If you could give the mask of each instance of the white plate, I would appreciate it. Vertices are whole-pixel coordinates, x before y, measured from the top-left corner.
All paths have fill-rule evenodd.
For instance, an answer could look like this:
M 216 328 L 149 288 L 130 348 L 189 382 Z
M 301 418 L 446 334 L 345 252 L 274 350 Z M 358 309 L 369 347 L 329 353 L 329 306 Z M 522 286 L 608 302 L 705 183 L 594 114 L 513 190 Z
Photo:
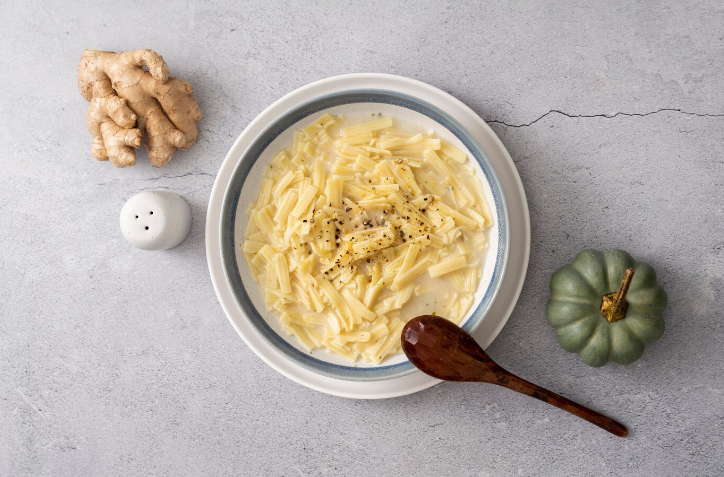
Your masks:
M 219 235 L 222 200 L 233 170 L 246 149 L 268 124 L 287 111 L 313 98 L 327 94 L 354 89 L 371 88 L 395 91 L 417 97 L 441 109 L 459 121 L 481 145 L 495 167 L 506 195 L 510 217 L 510 258 L 502 287 L 485 319 L 474 335 L 483 347 L 489 345 L 505 324 L 517 300 L 526 274 L 530 245 L 530 231 L 528 209 L 522 184 L 509 154 L 492 130 L 468 107 L 443 91 L 421 82 L 403 77 L 381 74 L 353 74 L 329 78 L 305 86 L 283 97 L 264 111 L 244 130 L 231 149 L 221 167 L 213 188 L 208 209 L 206 233 L 207 255 L 211 277 L 222 307 L 237 331 L 251 349 L 268 364 L 287 377 L 312 389 L 338 396 L 370 399 L 394 397 L 413 393 L 440 382 L 419 372 L 393 379 L 371 382 L 356 382 L 325 377 L 307 370 L 288 360 L 262 338 L 246 319 L 236 302 L 223 273 Z

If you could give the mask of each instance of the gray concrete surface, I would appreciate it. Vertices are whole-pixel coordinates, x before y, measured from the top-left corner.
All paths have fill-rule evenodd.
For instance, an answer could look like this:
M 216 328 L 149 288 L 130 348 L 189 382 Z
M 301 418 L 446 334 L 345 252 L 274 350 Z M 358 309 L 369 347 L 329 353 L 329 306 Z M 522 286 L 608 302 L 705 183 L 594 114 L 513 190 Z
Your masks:
M 282 5 L 274 2 L 65 2 L 7 0 L 0 3 L 0 469 L 0 476 L 381 476 L 616 475 L 659 476 L 724 475 L 724 334 L 721 298 L 724 293 L 724 5 L 720 2 L 469 2 L 323 2 Z M 292 383 L 262 363 L 235 334 L 217 302 L 206 268 L 203 235 L 206 205 L 216 171 L 236 136 L 267 105 L 294 88 L 331 75 L 367 71 L 395 73 L 423 80 L 454 94 L 491 122 L 515 160 L 529 196 L 533 240 L 529 274 L 517 309 L 488 352 L 507 368 L 621 420 L 631 428 L 630 437 L 620 440 L 540 402 L 489 386 L 444 384 L 408 397 L 374 403 L 328 397 Z M 151 169 L 143 155 L 136 167 L 123 170 L 92 160 L 84 118 L 87 106 L 76 88 L 76 65 L 83 48 L 123 50 L 150 46 L 163 54 L 175 75 L 191 81 L 205 115 L 197 145 L 160 170 Z M 666 334 L 633 365 L 592 369 L 559 348 L 543 314 L 550 274 L 585 247 L 624 249 L 655 266 L 670 298 Z M 195 218 L 191 234 L 181 246 L 165 253 L 148 253 L 128 247 L 119 232 L 118 214 L 127 197 L 150 187 L 170 189 L 188 198 Z

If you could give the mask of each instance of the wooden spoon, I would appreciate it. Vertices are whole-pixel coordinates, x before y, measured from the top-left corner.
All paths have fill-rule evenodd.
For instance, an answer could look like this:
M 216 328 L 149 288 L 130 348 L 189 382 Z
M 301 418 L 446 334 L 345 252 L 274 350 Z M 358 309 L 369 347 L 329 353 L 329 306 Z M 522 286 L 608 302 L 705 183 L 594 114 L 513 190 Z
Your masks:
M 426 374 L 441 380 L 469 382 L 486 382 L 503 386 L 551 404 L 590 422 L 619 437 L 624 437 L 629 433 L 623 425 L 599 413 L 513 375 L 495 363 L 469 334 L 445 318 L 431 315 L 423 315 L 410 320 L 403 329 L 401 337 L 402 349 L 413 364 Z

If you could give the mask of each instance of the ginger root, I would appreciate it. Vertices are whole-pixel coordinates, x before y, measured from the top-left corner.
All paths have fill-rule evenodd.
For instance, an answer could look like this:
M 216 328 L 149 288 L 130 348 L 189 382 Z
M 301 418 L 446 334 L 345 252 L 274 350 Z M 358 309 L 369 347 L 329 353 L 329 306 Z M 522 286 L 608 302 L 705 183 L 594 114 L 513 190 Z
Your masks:
M 136 161 L 135 148 L 139 147 L 144 133 L 147 137 L 146 144 L 150 162 L 155 168 L 166 165 L 177 149 L 186 150 L 194 144 L 198 133 L 197 123 L 203 116 L 192 94 L 193 90 L 190 84 L 178 78 L 169 77 L 169 68 L 160 54 L 148 49 L 118 53 L 85 49 L 78 67 L 78 83 L 82 96 L 90 102 L 86 119 L 88 128 L 93 137 L 92 152 L 94 158 L 101 161 L 109 160 L 117 167 L 133 166 Z

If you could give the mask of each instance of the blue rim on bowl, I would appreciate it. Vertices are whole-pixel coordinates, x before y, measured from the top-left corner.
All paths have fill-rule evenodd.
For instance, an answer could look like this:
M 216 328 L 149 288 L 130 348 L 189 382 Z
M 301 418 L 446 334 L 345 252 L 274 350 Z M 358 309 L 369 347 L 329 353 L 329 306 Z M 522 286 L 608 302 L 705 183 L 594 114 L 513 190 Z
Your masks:
M 233 172 L 223 199 L 220 228 L 222 263 L 225 275 L 237 303 L 247 319 L 263 338 L 291 361 L 315 373 L 337 379 L 357 381 L 373 381 L 396 378 L 415 372 L 416 368 L 408 361 L 394 364 L 371 367 L 360 367 L 339 365 L 320 360 L 294 347 L 272 329 L 253 304 L 243 284 L 237 259 L 236 248 L 243 237 L 235 237 L 235 222 L 241 192 L 248 175 L 257 160 L 274 139 L 302 119 L 326 109 L 341 105 L 363 103 L 381 103 L 403 107 L 424 115 L 437 122 L 457 137 L 465 146 L 480 166 L 492 191 L 496 218 L 498 226 L 498 248 L 492 277 L 481 301 L 462 327 L 471 334 L 481 323 L 500 289 L 508 260 L 510 239 L 508 210 L 502 187 L 493 166 L 482 148 L 468 131 L 456 120 L 440 109 L 420 99 L 401 93 L 384 90 L 366 89 L 345 91 L 318 97 L 287 112 L 265 128 L 246 150 Z

